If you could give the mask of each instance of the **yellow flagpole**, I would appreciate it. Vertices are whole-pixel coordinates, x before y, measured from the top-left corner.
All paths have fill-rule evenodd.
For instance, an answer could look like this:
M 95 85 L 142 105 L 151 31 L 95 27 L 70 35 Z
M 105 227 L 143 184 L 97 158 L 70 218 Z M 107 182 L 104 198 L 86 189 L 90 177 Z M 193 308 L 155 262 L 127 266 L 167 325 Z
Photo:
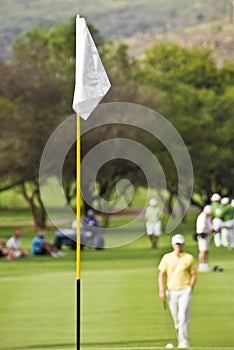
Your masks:
M 76 176 L 77 196 L 76 201 L 77 207 L 76 212 L 77 210 L 76 216 L 77 214 L 77 240 L 76 247 L 77 245 L 76 264 L 76 269 L 77 289 L 77 349 L 80 349 L 80 328 L 81 324 L 80 319 L 81 315 L 80 314 L 81 305 L 80 296 L 80 163 L 81 155 L 80 157 L 81 152 L 80 139 L 80 117 L 81 116 L 77 115 L 77 137 L 76 158 Z
M 77 279 L 80 279 L 80 117 L 81 116 L 77 115 L 77 140 L 76 159 L 76 179 L 77 185 L 76 183 L 77 189 L 77 202 L 76 200 L 77 208 L 77 214 L 76 212 L 77 218 Z

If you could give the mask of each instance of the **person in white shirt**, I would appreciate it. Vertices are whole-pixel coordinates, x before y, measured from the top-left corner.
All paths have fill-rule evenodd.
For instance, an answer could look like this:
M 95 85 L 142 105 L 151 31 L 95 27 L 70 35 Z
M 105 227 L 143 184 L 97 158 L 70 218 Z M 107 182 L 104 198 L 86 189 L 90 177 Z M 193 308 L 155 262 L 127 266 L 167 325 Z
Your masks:
M 212 209 L 210 205 L 206 205 L 203 209 L 203 210 L 198 216 L 196 222 L 196 231 L 198 244 L 199 254 L 199 264 L 198 271 L 202 272 L 206 272 L 210 270 L 210 268 L 208 264 L 208 255 L 210 239 L 210 236 L 213 230 L 212 219 Z
M 13 236 L 9 239 L 8 240 L 6 244 L 7 248 L 13 251 L 13 257 L 15 258 L 19 258 L 28 256 L 28 252 L 24 249 L 21 246 L 21 242 L 19 236 L 20 238 L 20 231 L 16 230 L 13 232 Z

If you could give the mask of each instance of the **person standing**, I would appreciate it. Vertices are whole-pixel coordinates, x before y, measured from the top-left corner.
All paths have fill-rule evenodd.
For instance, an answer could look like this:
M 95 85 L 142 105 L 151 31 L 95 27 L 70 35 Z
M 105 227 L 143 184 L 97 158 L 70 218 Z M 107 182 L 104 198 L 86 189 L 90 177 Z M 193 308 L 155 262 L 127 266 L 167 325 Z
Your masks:
M 212 209 L 210 205 L 206 205 L 203 209 L 203 210 L 198 216 L 196 222 L 196 231 L 198 244 L 199 254 L 199 264 L 198 271 L 202 272 L 206 272 L 211 270 L 208 264 L 208 255 L 210 240 L 210 236 L 213 230 L 212 219 Z
M 162 215 L 161 211 L 158 206 L 157 201 L 157 200 L 153 198 L 149 200 L 149 205 L 146 209 L 145 215 L 146 227 L 146 231 L 151 243 L 151 245 L 153 249 L 157 248 L 158 244 L 159 237 L 162 233 L 162 229 L 161 225 Z
M 223 246 L 227 247 L 231 246 L 229 247 L 233 248 L 234 244 L 232 235 L 233 231 L 233 210 L 232 206 L 228 197 L 225 197 L 221 199 L 222 209 L 222 220 L 221 237 L 221 241 Z
M 230 248 L 233 249 L 234 249 L 234 199 L 232 199 L 231 204 L 233 213 L 232 224 L 232 232 L 230 242 Z
M 193 255 L 184 252 L 184 238 L 182 234 L 177 234 L 172 237 L 172 243 L 173 251 L 164 255 L 162 258 L 158 267 L 159 271 L 158 279 L 159 293 L 160 298 L 164 301 L 167 299 L 172 316 L 174 321 L 174 325 L 177 332 L 178 344 L 178 348 L 187 348 L 190 346 L 188 337 L 189 331 L 190 315 L 190 311 L 192 291 L 197 279 L 197 275 Z
M 214 193 L 211 198 L 211 202 L 212 214 L 213 218 L 212 222 L 214 230 L 214 242 L 216 247 L 220 247 L 222 245 L 221 238 L 222 217 L 222 210 L 221 197 L 218 193 Z

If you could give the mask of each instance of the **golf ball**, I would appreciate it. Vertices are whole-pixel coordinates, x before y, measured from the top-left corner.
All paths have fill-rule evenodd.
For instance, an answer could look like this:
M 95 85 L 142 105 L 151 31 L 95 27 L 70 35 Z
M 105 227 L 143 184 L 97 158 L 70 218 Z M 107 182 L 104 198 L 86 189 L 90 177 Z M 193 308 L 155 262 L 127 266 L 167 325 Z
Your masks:
M 169 349 L 170 348 L 174 348 L 173 344 L 171 343 L 169 343 L 164 347 Z

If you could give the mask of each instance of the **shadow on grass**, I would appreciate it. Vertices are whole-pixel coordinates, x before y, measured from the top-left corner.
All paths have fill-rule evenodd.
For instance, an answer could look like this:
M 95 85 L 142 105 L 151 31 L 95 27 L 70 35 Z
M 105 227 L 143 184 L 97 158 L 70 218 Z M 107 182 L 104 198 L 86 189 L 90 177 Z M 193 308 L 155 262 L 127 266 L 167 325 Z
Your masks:
M 48 349 L 66 349 L 64 350 L 71 348 L 76 349 L 76 344 L 74 343 L 63 343 L 59 344 L 44 344 L 32 345 L 15 347 L 5 348 L 1 348 L 1 350 L 17 350 L 38 349 L 43 349 L 41 350 Z
M 106 350 L 108 346 L 113 346 L 136 346 L 144 344 L 144 345 L 148 345 L 152 346 L 152 344 L 155 346 L 162 346 L 158 344 L 166 343 L 165 344 L 169 342 L 169 340 L 164 338 L 165 339 L 160 339 L 154 340 L 156 339 L 140 340 L 128 341 L 104 342 L 97 342 L 93 343 L 89 342 L 85 342 L 81 343 L 81 346 L 85 348 L 86 347 L 93 347 L 94 350 L 95 348 L 96 347 L 105 347 Z

